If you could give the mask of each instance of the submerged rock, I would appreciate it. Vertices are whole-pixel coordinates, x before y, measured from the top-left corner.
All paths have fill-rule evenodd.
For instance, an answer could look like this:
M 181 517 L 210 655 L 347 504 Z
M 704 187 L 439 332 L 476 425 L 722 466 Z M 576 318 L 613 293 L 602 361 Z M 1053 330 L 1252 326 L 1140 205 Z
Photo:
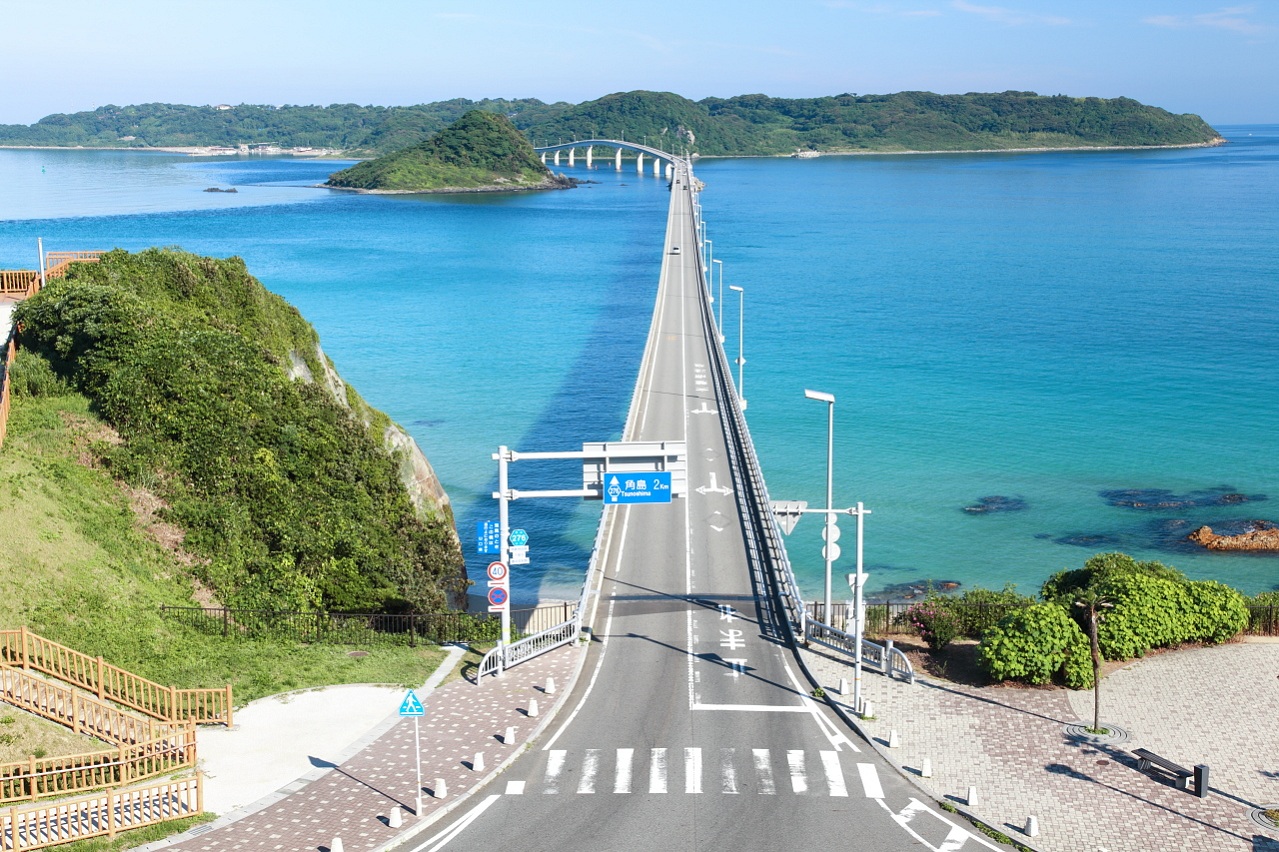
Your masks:
M 1248 495 L 1240 493 L 1232 486 L 1219 486 L 1218 488 L 1202 490 L 1179 495 L 1167 489 L 1119 489 L 1102 491 L 1098 494 L 1112 506 L 1148 510 L 1159 510 L 1222 506 L 1268 500 L 1264 494 Z
M 973 514 L 978 514 L 1021 511 L 1028 508 L 1027 502 L 1021 497 L 1013 497 L 997 495 L 993 495 L 979 498 L 976 504 L 963 507 L 963 511 Z
M 1110 534 L 1078 534 L 1059 537 L 1053 540 L 1059 544 L 1091 548 L 1119 546 L 1121 542 L 1118 537 Z

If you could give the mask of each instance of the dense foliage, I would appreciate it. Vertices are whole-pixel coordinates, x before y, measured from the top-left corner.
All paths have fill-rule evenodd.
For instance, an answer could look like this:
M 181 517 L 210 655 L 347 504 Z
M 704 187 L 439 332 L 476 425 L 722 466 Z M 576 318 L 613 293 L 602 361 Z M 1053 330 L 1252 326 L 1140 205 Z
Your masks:
M 927 599 L 908 608 L 905 615 L 907 621 L 934 652 L 942 650 L 962 633 L 963 624 L 960 618 L 949 604 L 948 600 L 938 595 L 930 595 Z
M 332 186 L 377 190 L 421 191 L 454 188 L 477 188 L 498 185 L 516 188 L 546 185 L 551 175 L 528 141 L 506 117 L 479 110 L 471 110 L 451 125 L 420 144 L 362 163 L 332 175 L 327 183 Z
M 1080 98 L 1017 92 L 942 95 L 926 92 L 785 99 L 758 94 L 692 101 L 672 93 L 637 91 L 613 94 L 581 104 L 546 104 L 535 99 L 470 101 L 461 99 L 404 107 L 343 105 L 277 107 L 242 105 L 227 109 L 165 104 L 102 107 L 91 112 L 49 116 L 32 125 L 0 125 L 0 144 L 19 145 L 151 147 L 272 143 L 285 147 L 325 147 L 353 152 L 386 153 L 419 144 L 472 109 L 503 115 L 538 145 L 600 137 L 648 143 L 666 150 L 714 155 L 759 155 L 792 153 L 797 150 L 840 151 L 970 150 L 1041 147 L 1135 146 L 1208 143 L 1219 135 L 1196 115 L 1178 115 L 1125 98 Z
M 319 382 L 295 380 L 289 376 L 325 375 L 315 333 L 293 308 L 249 276 L 241 260 L 201 258 L 175 250 L 150 250 L 137 254 L 113 251 L 96 264 L 74 264 L 65 280 L 56 281 L 17 309 L 23 352 L 15 372 L 15 389 L 38 394 L 69 386 L 86 395 L 100 416 L 118 430 L 122 442 L 96 448 L 111 471 L 130 484 L 153 491 L 167 503 L 166 517 L 186 531 L 184 547 L 198 558 L 193 569 L 226 604 L 247 608 L 428 611 L 438 609 L 464 584 L 460 556 L 447 518 L 419 517 L 399 477 L 400 461 L 383 447 L 381 427 L 367 411 Z
M 1066 685 L 1076 689 L 1093 686 L 1093 679 L 1088 639 L 1063 608 L 1053 604 L 1037 604 L 1010 613 L 987 631 L 979 646 L 977 659 L 995 680 L 1020 680 L 1034 684 L 1047 683 L 1060 675 Z

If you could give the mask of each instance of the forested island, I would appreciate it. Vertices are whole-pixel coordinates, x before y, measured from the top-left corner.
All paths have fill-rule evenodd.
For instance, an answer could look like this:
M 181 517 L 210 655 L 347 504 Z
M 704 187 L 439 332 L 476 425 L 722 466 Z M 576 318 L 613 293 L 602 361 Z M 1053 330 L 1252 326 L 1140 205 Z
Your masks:
M 70 147 L 227 147 L 266 143 L 282 149 L 323 149 L 351 156 L 375 156 L 419 145 L 473 109 L 503 115 L 536 146 L 593 137 L 641 141 L 668 150 L 710 156 L 776 156 L 800 152 L 850 153 L 1208 145 L 1222 142 L 1220 134 L 1195 114 L 1176 114 L 1126 98 L 1044 96 L 1020 91 L 942 95 L 926 92 L 785 99 L 758 94 L 693 101 L 672 93 L 635 91 L 613 94 L 579 104 L 523 99 L 451 100 L 412 106 L 195 106 L 160 104 L 105 106 L 90 112 L 49 116 L 32 125 L 0 125 L 0 145 Z
M 327 186 L 370 192 L 453 192 L 520 191 L 573 187 L 572 180 L 551 173 L 541 161 L 528 140 L 504 115 L 472 109 L 451 125 L 422 143 L 361 163 L 332 175 L 327 182 Z

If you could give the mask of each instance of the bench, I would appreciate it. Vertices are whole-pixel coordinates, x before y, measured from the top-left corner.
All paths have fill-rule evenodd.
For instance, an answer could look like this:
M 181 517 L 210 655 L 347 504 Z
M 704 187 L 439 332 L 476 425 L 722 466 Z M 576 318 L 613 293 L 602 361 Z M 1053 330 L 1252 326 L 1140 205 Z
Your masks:
M 1152 764 L 1157 766 L 1174 776 L 1175 786 L 1179 789 L 1189 791 L 1191 779 L 1194 779 L 1195 787 L 1194 792 L 1201 798 L 1206 798 L 1208 790 L 1208 767 L 1202 764 L 1197 765 L 1192 771 L 1148 750 L 1143 748 L 1137 748 L 1131 753 L 1138 758 L 1138 771 L 1149 772 Z

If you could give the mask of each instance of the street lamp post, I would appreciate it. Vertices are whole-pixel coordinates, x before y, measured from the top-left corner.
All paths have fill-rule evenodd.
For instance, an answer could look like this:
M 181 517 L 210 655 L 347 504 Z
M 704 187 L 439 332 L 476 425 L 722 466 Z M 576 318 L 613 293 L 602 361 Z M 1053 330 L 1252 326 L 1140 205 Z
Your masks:
M 743 367 L 746 362 L 744 358 L 743 333 L 744 325 L 744 288 L 734 285 L 730 285 L 729 290 L 739 293 L 739 353 L 736 362 L 738 366 L 738 374 L 737 391 L 741 410 L 746 410 L 748 401 L 744 398 L 743 377 Z
M 862 679 L 862 648 L 865 625 L 863 590 L 867 576 L 863 569 L 863 545 L 864 515 L 868 513 L 860 501 L 856 505 L 857 525 L 856 554 L 856 573 L 849 575 L 848 579 L 854 595 L 854 708 L 857 713 L 863 712 L 861 693 Z M 884 670 L 889 672 L 890 664 L 885 656 L 884 663 Z
M 806 398 L 827 403 L 828 407 L 827 474 L 826 479 L 826 517 L 823 537 L 825 542 L 823 553 L 825 565 L 824 586 L 824 606 L 822 622 L 826 624 L 832 624 L 830 613 L 832 602 L 832 565 L 838 554 L 836 544 L 838 535 L 835 516 L 829 513 L 833 506 L 833 415 L 835 398 L 832 394 L 805 389 Z
M 719 341 L 722 345 L 724 341 L 723 326 L 723 262 L 717 259 L 712 262 L 719 265 L 719 294 L 718 317 L 718 323 Z
M 711 283 L 710 278 L 713 255 L 713 241 L 709 239 L 704 239 L 705 249 L 704 258 L 703 258 L 705 266 L 707 279 L 706 284 L 709 289 Z

